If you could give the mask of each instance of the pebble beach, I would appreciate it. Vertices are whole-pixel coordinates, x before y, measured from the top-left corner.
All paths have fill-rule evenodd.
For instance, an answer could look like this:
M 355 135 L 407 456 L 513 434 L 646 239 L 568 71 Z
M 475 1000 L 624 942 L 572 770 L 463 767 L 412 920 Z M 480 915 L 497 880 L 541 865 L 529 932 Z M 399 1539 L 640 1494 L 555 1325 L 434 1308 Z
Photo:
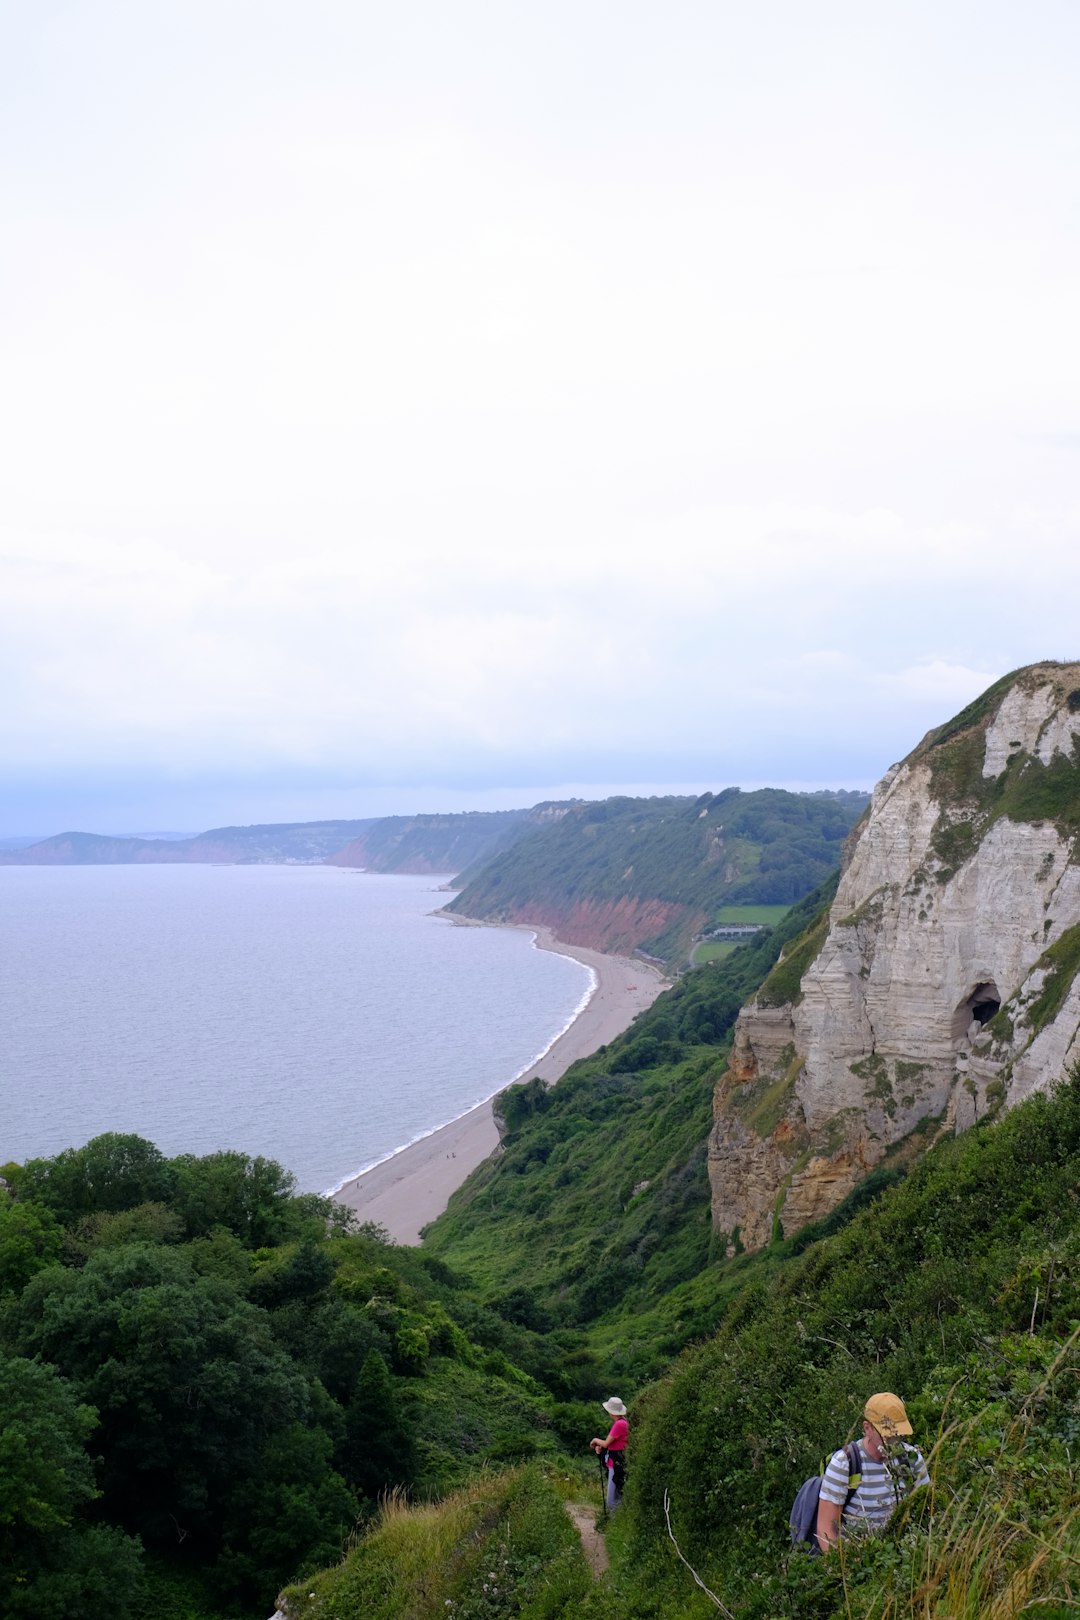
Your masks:
M 499 1138 L 490 1099 L 345 1183 L 334 1196 L 364 1220 L 380 1223 L 397 1243 L 419 1243 L 422 1228 L 444 1211 L 451 1196 L 473 1170 L 498 1148 Z M 669 983 L 657 969 L 640 961 L 558 942 L 549 929 L 529 927 L 538 947 L 575 959 L 591 969 L 595 981 L 592 993 L 573 1021 L 544 1054 L 517 1079 L 524 1081 L 539 1076 L 555 1084 L 572 1064 L 621 1034 Z M 455 918 L 463 926 L 487 926 Z

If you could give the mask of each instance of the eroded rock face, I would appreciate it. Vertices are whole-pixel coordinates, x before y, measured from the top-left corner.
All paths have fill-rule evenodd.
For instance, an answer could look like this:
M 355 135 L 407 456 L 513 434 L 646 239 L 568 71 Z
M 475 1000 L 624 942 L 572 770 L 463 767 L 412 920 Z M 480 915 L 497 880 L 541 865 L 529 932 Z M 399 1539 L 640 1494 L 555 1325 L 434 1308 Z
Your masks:
M 718 1089 L 710 1153 L 714 1225 L 752 1249 L 768 1241 L 776 1220 L 786 1234 L 829 1212 L 885 1155 L 929 1144 L 940 1129 L 959 1129 L 1052 1083 L 1080 1056 L 1080 746 L 1080 665 L 1039 665 L 1020 672 L 927 739 L 880 783 L 841 880 L 822 948 L 804 973 L 796 1001 L 771 1007 L 769 981 L 739 1017 L 730 1069 Z
M 548 926 L 564 942 L 612 954 L 630 954 L 645 942 L 660 935 L 685 908 L 658 900 L 646 900 L 625 896 L 614 900 L 585 900 L 564 904 L 557 901 L 530 900 L 526 905 L 508 907 L 499 915 L 500 922 Z M 701 926 L 702 917 L 694 915 L 689 926 L 694 930 Z

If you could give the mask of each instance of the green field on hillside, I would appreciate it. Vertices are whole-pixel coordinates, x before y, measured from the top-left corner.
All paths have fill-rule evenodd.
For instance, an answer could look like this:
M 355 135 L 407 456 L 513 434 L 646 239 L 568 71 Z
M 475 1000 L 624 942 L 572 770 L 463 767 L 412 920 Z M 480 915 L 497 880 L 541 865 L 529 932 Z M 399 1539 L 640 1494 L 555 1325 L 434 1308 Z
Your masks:
M 790 909 L 790 904 L 734 905 L 728 905 L 718 908 L 714 922 L 718 925 L 763 925 L 769 927 L 775 927 Z
M 778 925 L 791 909 L 790 904 L 729 905 L 718 908 L 715 919 L 715 926 L 756 926 L 772 928 Z M 691 957 L 691 965 L 698 966 L 723 960 L 743 941 L 704 939 L 698 942 L 694 948 Z

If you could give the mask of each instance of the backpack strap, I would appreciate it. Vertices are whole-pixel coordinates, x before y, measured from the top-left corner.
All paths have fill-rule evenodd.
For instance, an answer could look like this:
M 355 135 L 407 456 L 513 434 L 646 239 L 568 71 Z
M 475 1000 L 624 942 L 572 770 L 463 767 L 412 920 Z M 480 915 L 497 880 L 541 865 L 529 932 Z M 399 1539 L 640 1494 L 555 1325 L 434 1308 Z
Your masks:
M 855 1492 L 861 1484 L 862 1474 L 862 1460 L 857 1441 L 851 1441 L 844 1447 L 847 1458 L 849 1471 L 848 1490 L 842 1511 L 842 1515 L 846 1511 Z

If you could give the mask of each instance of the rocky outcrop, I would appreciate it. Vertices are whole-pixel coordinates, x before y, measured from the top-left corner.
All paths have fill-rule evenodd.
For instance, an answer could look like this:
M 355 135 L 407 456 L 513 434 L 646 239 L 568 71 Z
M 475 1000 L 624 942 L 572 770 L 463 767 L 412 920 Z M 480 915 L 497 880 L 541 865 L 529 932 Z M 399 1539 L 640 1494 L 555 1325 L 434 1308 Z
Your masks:
M 738 1021 L 730 1070 L 718 1089 L 710 1154 L 714 1225 L 732 1243 L 754 1249 L 827 1213 L 875 1166 L 1052 1084 L 1080 1054 L 1080 667 L 1045 663 L 1005 678 L 948 725 L 931 734 L 876 787 L 868 817 L 854 840 L 827 921 L 792 946 Z

